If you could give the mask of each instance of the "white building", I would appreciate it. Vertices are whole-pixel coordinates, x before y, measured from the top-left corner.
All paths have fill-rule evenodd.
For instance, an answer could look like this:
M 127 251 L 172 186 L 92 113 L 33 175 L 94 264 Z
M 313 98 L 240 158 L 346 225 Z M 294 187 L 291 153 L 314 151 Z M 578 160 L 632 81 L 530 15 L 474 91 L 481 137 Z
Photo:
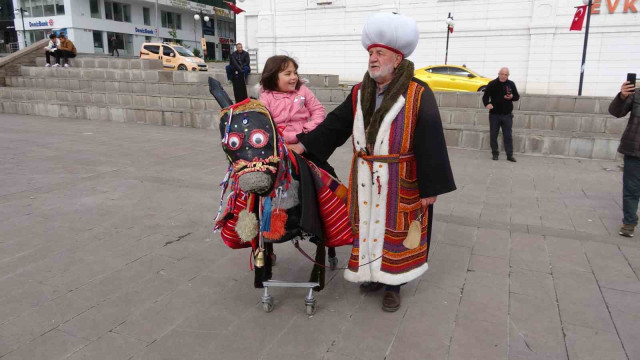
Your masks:
M 175 28 L 177 38 L 190 48 L 202 50 L 201 38 L 205 38 L 207 45 L 207 59 L 221 59 L 228 56 L 230 44 L 234 43 L 235 29 L 233 12 L 225 8 L 206 5 L 196 1 L 174 0 L 13 0 L 15 9 L 21 9 L 25 10 L 23 19 L 20 15 L 20 10 L 16 12 L 15 26 L 21 48 L 25 46 L 22 21 L 23 21 L 27 45 L 42 39 L 54 30 L 64 29 L 80 53 L 109 53 L 109 39 L 115 36 L 120 55 L 129 56 L 137 56 L 144 41 L 158 41 L 156 34 L 164 41 L 171 41 L 172 37 L 170 31 Z M 194 19 L 195 13 L 200 16 L 199 22 Z M 204 21 L 205 15 L 209 17 L 209 22 Z M 210 0 L 201 2 L 214 3 Z
M 237 37 L 248 48 L 257 48 L 260 69 L 269 56 L 276 54 L 289 54 L 299 60 L 301 73 L 322 73 L 339 74 L 341 79 L 356 81 L 362 78 L 366 68 L 367 56 L 360 43 L 360 33 L 366 17 L 377 12 L 396 12 L 413 17 L 418 23 L 421 33 L 418 48 L 410 58 L 419 67 L 444 63 L 447 27 L 445 21 L 451 12 L 456 24 L 450 38 L 448 63 L 466 66 L 488 77 L 495 78 L 501 65 L 510 67 L 512 78 L 522 92 L 541 94 L 577 94 L 584 38 L 584 32 L 568 31 L 577 6 L 583 4 L 581 0 L 322 0 L 242 0 L 237 4 L 246 11 L 237 17 Z M 628 72 L 640 73 L 640 0 L 594 0 L 590 31 L 583 95 L 612 96 L 618 91 Z

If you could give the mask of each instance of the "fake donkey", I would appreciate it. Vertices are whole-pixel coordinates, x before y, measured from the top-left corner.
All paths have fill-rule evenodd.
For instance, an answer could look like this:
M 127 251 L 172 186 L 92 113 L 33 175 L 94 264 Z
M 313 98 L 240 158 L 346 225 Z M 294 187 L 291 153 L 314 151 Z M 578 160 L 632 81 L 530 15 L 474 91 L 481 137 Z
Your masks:
M 230 163 L 227 173 L 221 185 L 222 189 L 220 205 L 214 230 L 221 230 L 221 236 L 226 245 L 234 249 L 251 247 L 255 275 L 254 284 L 255 288 L 264 288 L 263 309 L 269 313 L 273 308 L 273 299 L 268 292 L 268 287 L 302 287 L 310 289 L 305 300 L 308 315 L 315 312 L 314 289 L 320 291 L 324 286 L 325 264 L 325 246 L 330 247 L 349 245 L 354 241 L 346 204 L 347 188 L 324 171 L 294 152 L 288 150 L 268 111 L 260 101 L 248 99 L 234 106 L 218 81 L 209 77 L 209 90 L 223 109 L 220 114 L 220 131 L 223 149 Z M 272 267 L 275 260 L 272 244 L 292 241 L 297 248 L 314 263 L 308 284 L 272 281 Z M 316 246 L 315 258 L 311 258 L 298 246 L 298 240 L 307 239 Z M 222 208 L 227 188 L 230 192 L 223 214 Z

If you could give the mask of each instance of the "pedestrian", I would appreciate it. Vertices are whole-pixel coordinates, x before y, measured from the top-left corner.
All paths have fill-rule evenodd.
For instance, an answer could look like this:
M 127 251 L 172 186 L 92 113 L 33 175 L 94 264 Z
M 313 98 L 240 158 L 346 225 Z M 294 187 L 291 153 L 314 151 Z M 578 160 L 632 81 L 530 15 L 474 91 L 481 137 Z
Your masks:
M 630 111 L 631 114 L 625 130 L 623 134 L 618 148 L 618 152 L 624 155 L 623 184 L 623 223 L 619 231 L 620 236 L 633 237 L 635 228 L 638 222 L 637 210 L 640 197 L 640 97 L 639 90 L 630 81 L 625 81 L 621 87 L 621 90 L 613 100 L 609 107 L 609 113 L 618 118 L 625 117 Z
M 519 100 L 519 95 L 515 83 L 508 79 L 510 73 L 508 67 L 504 67 L 499 70 L 498 77 L 490 82 L 487 86 L 483 96 L 483 101 L 484 105 L 489 111 L 490 137 L 490 144 L 493 156 L 493 160 L 499 160 L 499 152 L 497 139 L 501 128 L 502 129 L 504 145 L 507 159 L 512 162 L 517 162 L 513 155 L 512 129 L 513 121 L 513 102 Z
M 75 46 L 71 40 L 67 39 L 65 33 L 58 34 L 59 44 L 55 53 L 56 63 L 53 67 L 59 67 L 61 57 L 64 61 L 64 67 L 69 67 L 68 59 L 76 57 L 77 51 Z
M 373 292 L 385 288 L 381 309 L 391 312 L 398 310 L 401 304 L 400 289 L 402 285 L 421 276 L 428 268 L 427 261 L 433 223 L 433 206 L 438 196 L 456 189 L 450 165 L 438 107 L 433 93 L 427 84 L 413 77 L 415 64 L 406 59 L 417 47 L 419 32 L 415 21 L 409 17 L 392 13 L 380 13 L 366 19 L 360 41 L 369 54 L 368 69 L 361 83 L 355 86 L 344 102 L 340 105 L 313 131 L 299 135 L 300 143 L 291 145 L 292 150 L 327 160 L 335 150 L 353 136 L 353 157 L 350 175 L 348 203 L 351 223 L 355 234 L 354 242 L 347 269 L 344 273 L 346 281 L 359 282 L 362 292 Z
M 108 45 L 110 49 L 110 55 L 113 56 L 114 56 L 114 52 L 118 58 L 119 56 L 119 52 L 117 46 L 117 39 L 115 35 L 113 35 L 109 38 L 109 42 Z
M 324 107 L 310 90 L 304 85 L 297 72 L 298 64 L 293 58 L 282 55 L 270 57 L 265 63 L 260 82 L 261 88 L 259 99 L 269 111 L 275 123 L 287 144 L 295 144 L 299 142 L 297 135 L 307 133 L 317 127 L 325 118 L 326 113 Z M 310 160 L 336 178 L 338 178 L 333 168 L 326 162 L 310 156 L 306 160 Z M 329 248 L 329 263 L 332 270 L 336 270 L 338 262 L 335 248 Z
M 250 71 L 250 55 L 245 50 L 244 52 L 242 43 L 236 43 L 236 50 L 230 56 L 230 63 L 225 67 L 228 81 L 231 81 L 232 75 L 240 73 L 244 73 L 245 78 L 247 78 Z
M 53 33 L 49 35 L 49 40 L 48 45 L 44 48 L 45 50 L 45 54 L 46 62 L 45 67 L 50 67 L 51 65 L 51 55 L 54 54 L 57 49 L 59 42 L 56 37 L 57 36 Z

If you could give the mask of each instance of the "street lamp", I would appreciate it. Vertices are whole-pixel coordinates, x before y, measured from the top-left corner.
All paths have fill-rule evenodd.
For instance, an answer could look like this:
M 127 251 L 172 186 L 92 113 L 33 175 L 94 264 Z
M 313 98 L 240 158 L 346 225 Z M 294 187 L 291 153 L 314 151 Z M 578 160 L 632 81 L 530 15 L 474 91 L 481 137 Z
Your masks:
M 22 22 L 22 26 L 23 38 L 25 46 L 25 49 L 27 46 L 26 33 L 25 29 L 24 20 L 24 15 L 29 16 L 29 12 L 25 9 L 21 8 L 19 8 L 14 11 L 15 15 L 16 14 L 20 13 Z
M 195 49 L 196 47 L 197 49 L 197 42 L 198 44 L 197 37 L 197 32 L 196 22 L 200 20 L 202 12 L 200 12 L 200 14 L 195 13 L 193 17 L 194 19 L 194 39 L 196 43 Z M 207 22 L 210 20 L 209 16 L 205 15 L 201 18 L 205 21 L 203 22 Z
M 446 22 L 447 26 L 447 34 L 446 47 L 445 60 L 444 64 L 446 65 L 447 64 L 448 56 L 449 38 L 450 34 L 453 30 L 455 22 L 454 21 L 453 17 L 450 12 L 448 16 L 448 17 L 445 22 Z
M 591 9 L 592 5 L 592 0 L 583 0 L 583 2 L 587 7 L 587 20 L 584 41 L 583 52 L 581 65 L 580 78 L 579 85 L 578 96 L 581 96 L 582 94 L 583 83 L 586 59 L 586 54 L 588 41 L 590 22 Z

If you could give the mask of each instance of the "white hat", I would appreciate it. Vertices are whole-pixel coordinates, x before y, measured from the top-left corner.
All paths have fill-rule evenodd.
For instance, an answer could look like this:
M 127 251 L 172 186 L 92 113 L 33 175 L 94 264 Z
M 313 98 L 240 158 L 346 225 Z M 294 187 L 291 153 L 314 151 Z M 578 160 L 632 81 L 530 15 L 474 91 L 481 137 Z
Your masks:
M 383 47 L 401 55 L 406 58 L 411 55 L 417 46 L 419 38 L 419 31 L 416 22 L 411 18 L 401 15 L 393 13 L 379 13 L 367 18 L 362 32 L 361 41 L 364 48 L 368 50 L 373 47 Z

